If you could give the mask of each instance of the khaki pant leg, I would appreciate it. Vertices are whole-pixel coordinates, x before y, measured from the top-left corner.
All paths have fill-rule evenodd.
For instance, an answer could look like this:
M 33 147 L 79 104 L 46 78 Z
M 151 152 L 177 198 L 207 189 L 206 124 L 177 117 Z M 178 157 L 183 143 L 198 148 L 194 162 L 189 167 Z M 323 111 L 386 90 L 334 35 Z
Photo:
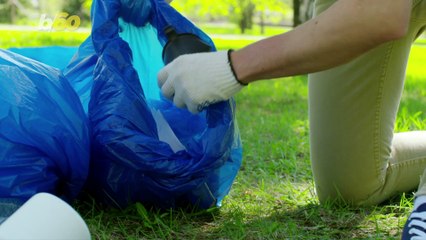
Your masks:
M 426 23 L 423 19 L 426 15 L 425 1 L 415 0 L 413 4 L 413 10 L 409 33 L 402 39 L 384 44 L 370 51 L 347 64 L 325 71 L 309 75 L 309 104 L 311 155 L 312 167 L 318 196 L 320 201 L 341 199 L 356 205 L 367 205 L 376 204 L 399 192 L 412 190 L 416 187 L 423 172 L 426 167 L 426 132 L 415 132 L 396 135 L 394 140 L 394 125 L 403 87 L 407 62 L 412 42 Z M 316 15 L 327 8 L 336 1 L 318 0 L 316 4 Z

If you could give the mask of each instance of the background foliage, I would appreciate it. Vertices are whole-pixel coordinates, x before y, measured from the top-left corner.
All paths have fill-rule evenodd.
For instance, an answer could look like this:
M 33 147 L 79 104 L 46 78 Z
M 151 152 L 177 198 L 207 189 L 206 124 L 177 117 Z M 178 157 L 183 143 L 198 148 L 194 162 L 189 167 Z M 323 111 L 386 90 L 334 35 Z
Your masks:
M 171 3 L 176 9 L 195 21 L 200 22 L 231 22 L 235 24 L 239 27 L 241 33 L 244 33 L 256 24 L 260 26 L 261 33 L 264 33 L 265 25 L 280 25 L 291 26 L 300 24 L 308 19 L 312 10 L 312 6 L 313 0 L 226 0 L 214 1 L 192 0 L 175 0 Z M 42 14 L 46 14 L 53 18 L 60 11 L 64 11 L 72 15 L 77 15 L 81 18 L 83 23 L 88 23 L 90 16 L 90 7 L 93 0 L 0 0 L 0 23 L 25 24 L 33 25 L 37 24 Z

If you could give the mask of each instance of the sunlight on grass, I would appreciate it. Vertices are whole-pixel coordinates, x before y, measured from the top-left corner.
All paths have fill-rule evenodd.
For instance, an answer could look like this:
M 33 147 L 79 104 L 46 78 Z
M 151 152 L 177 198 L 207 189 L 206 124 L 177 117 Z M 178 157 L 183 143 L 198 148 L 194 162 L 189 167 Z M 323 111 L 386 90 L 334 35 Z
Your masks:
M 270 219 L 278 216 L 279 220 L 275 220 L 280 226 L 272 235 L 262 232 L 266 236 L 277 239 L 291 236 L 299 239 L 315 239 L 330 238 L 334 239 L 365 238 L 398 238 L 407 215 L 412 205 L 412 196 L 398 196 L 387 205 L 369 208 L 347 208 L 336 209 L 330 206 L 324 205 L 319 206 L 314 193 L 309 158 L 307 102 L 307 82 L 306 77 L 294 77 L 285 79 L 255 83 L 237 96 L 238 110 L 238 118 L 244 145 L 244 163 L 231 194 L 224 204 L 224 209 L 233 208 L 239 203 L 246 213 L 247 222 L 245 231 L 249 231 L 255 228 L 251 223 L 260 219 Z M 426 69 L 424 65 L 426 61 L 426 46 L 420 45 L 414 45 L 410 59 L 406 83 L 396 125 L 396 131 L 426 130 L 425 110 L 426 102 Z M 261 230 L 255 229 L 254 234 Z
M 397 132 L 403 131 L 422 130 L 426 130 L 426 110 L 425 112 L 426 101 L 426 45 L 420 44 L 422 45 L 415 45 L 410 55 L 406 81 L 398 116 L 395 128 Z
M 423 81 L 425 77 L 426 71 L 426 66 L 425 68 L 426 60 L 426 44 L 414 44 L 410 55 L 409 62 L 407 70 L 407 75 L 409 78 L 420 79 L 420 81 Z
M 204 31 L 209 34 L 229 34 L 236 35 L 241 34 L 240 29 L 237 28 L 235 24 L 217 24 L 201 23 L 197 25 L 200 28 Z M 256 24 L 257 25 L 254 25 L 252 29 L 248 29 L 246 30 L 245 35 L 254 35 L 271 36 L 283 33 L 289 30 L 290 29 L 289 27 L 275 26 L 268 26 L 264 28 L 264 32 L 262 35 L 260 26 Z
M 54 32 L 32 31 L 20 31 L 4 30 L 0 30 L 0 48 L 23 47 L 28 47 L 49 46 L 53 45 L 62 46 L 78 46 L 89 36 L 90 32 Z

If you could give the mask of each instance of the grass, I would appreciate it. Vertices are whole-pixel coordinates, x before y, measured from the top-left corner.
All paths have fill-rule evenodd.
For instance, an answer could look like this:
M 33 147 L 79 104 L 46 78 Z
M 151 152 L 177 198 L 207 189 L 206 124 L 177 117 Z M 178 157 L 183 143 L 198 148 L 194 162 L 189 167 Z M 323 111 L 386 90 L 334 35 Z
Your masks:
M 103 208 L 94 202 L 86 201 L 78 201 L 74 205 L 84 218 L 88 224 L 94 239 L 353 239 L 398 239 L 403 225 L 412 205 L 413 194 L 396 196 L 384 205 L 366 208 L 355 208 L 348 206 L 336 208 L 328 204 L 320 205 L 315 196 L 309 158 L 309 134 L 307 112 L 307 81 L 305 76 L 261 82 L 252 85 L 237 95 L 238 117 L 244 149 L 243 165 L 229 196 L 224 200 L 222 208 L 190 213 L 179 210 L 161 211 L 146 209 L 140 203 L 123 210 Z M 423 40 L 414 45 L 407 74 L 407 79 L 396 126 L 397 131 L 426 129 L 425 107 L 426 103 L 426 72 L 423 65 L 426 61 L 426 46 Z M 2 48 L 21 46 L 58 45 L 77 45 L 88 36 L 83 33 L 50 33 L 8 32 L 0 31 L 2 35 L 0 42 Z M 215 41 L 219 49 L 238 48 L 248 44 L 254 40 L 224 39 L 217 38 Z
M 236 28 L 234 24 L 217 24 L 206 23 L 202 24 L 199 24 L 199 27 L 203 29 L 206 33 L 213 34 L 221 34 L 236 35 L 241 34 L 241 31 L 237 28 Z M 247 35 L 256 35 L 271 36 L 279 34 L 288 31 L 289 29 L 288 27 L 278 26 L 268 26 L 264 28 L 264 32 L 265 33 L 261 34 L 261 29 L 259 25 L 258 24 L 254 24 L 252 28 L 253 29 L 247 29 L 245 33 Z
M 67 46 L 78 46 L 89 36 L 90 32 L 55 32 L 33 31 L 4 30 L 0 30 L 0 35 L 2 36 L 0 39 L 0 48 L 23 47 L 29 47 L 48 46 L 52 45 Z

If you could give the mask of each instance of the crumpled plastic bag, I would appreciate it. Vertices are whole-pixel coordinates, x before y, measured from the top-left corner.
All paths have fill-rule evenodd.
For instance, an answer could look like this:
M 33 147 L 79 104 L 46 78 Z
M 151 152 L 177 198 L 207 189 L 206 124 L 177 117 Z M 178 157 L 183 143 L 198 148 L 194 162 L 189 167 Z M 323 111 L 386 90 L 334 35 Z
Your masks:
M 86 190 L 98 200 L 117 207 L 125 207 L 135 202 L 139 202 L 164 208 L 193 205 L 203 208 L 218 206 L 229 191 L 240 167 L 242 156 L 242 148 L 235 115 L 235 104 L 234 100 L 214 104 L 196 116 L 184 109 L 175 108 L 172 103 L 161 96 L 156 77 L 162 66 L 162 51 L 167 39 L 163 30 L 169 26 L 173 26 L 177 33 L 189 33 L 197 35 L 214 49 L 214 44 L 209 37 L 162 0 L 94 0 L 92 7 L 92 35 L 81 45 L 69 63 L 71 48 L 61 52 L 55 47 L 39 49 L 13 49 L 20 53 L 60 68 L 74 90 L 72 103 L 79 102 L 89 120 L 91 150 L 89 178 L 86 183 Z M 78 161 L 87 160 L 80 169 L 71 169 L 77 173 L 87 171 L 88 159 L 80 157 Z M 75 148 L 89 147 L 88 137 L 75 144 Z M 85 181 L 83 177 L 74 183 L 79 186 Z M 70 95 L 68 88 L 59 98 Z M 79 112 L 80 119 L 74 119 L 78 124 L 84 119 Z M 87 155 L 87 149 L 81 151 L 82 155 Z M 79 188 L 75 188 L 72 193 L 78 193 Z M 56 105 L 54 109 L 64 107 Z M 58 140 L 57 145 L 64 144 Z M 40 103 L 46 100 L 40 99 Z
M 0 189 L 0 198 L 25 201 L 38 192 L 47 192 L 55 194 L 66 200 L 74 199 L 80 192 L 87 178 L 89 167 L 90 148 L 88 124 L 87 119 L 77 95 L 59 70 L 9 51 L 0 50 Z
M 211 39 L 162 0 L 142 1 L 148 4 L 137 4 L 141 9 L 123 7 L 122 3 L 127 4 L 132 1 L 95 1 L 92 6 L 92 22 L 93 26 L 91 38 L 82 45 L 78 54 L 70 66 L 78 67 L 66 69 L 66 74 L 79 93 L 83 104 L 88 103 L 87 107 L 92 134 L 92 158 L 90 175 L 88 184 L 89 190 L 97 198 L 115 206 L 124 207 L 136 201 L 165 208 L 170 207 L 193 205 L 204 208 L 220 205 L 223 198 L 229 191 L 241 164 L 242 150 L 235 114 L 235 104 L 233 100 L 222 102 L 209 107 L 199 115 L 193 115 L 186 110 L 177 108 L 169 101 L 161 97 L 156 78 L 156 74 L 162 66 L 162 48 L 167 42 L 163 29 L 170 25 L 174 27 L 177 33 L 191 33 L 197 35 L 206 42 L 213 46 Z M 92 64 L 96 58 L 96 65 L 89 70 L 93 72 L 93 82 L 88 78 L 80 77 L 87 74 L 87 64 Z M 133 17 L 135 12 L 142 18 Z M 80 63 L 85 67 L 79 68 Z

